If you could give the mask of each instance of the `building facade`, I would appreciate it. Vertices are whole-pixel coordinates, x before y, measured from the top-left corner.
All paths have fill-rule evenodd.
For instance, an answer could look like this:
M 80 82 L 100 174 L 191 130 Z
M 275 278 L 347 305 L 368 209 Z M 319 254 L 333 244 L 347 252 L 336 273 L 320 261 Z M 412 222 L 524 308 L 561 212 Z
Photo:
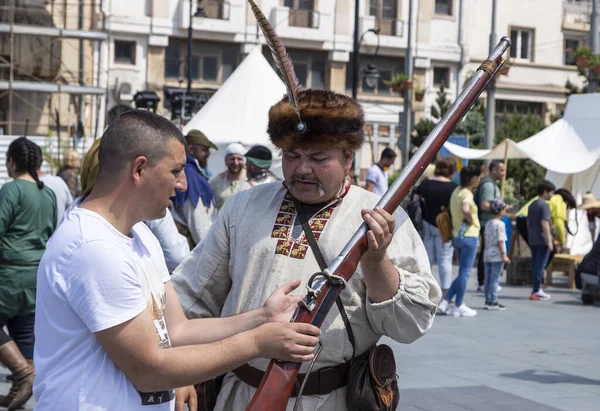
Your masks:
M 181 107 L 186 100 L 196 112 L 223 83 L 247 54 L 258 45 L 262 45 L 266 58 L 270 56 L 246 0 L 130 0 L 126 2 L 107 0 L 101 5 L 108 34 L 108 70 L 107 121 L 131 107 L 135 93 L 144 90 L 155 91 L 161 99 L 157 111 L 175 121 L 183 117 Z M 497 80 L 496 109 L 498 116 L 505 112 L 535 113 L 549 122 L 553 115 L 559 115 L 566 102 L 566 81 L 581 87 L 583 80 L 577 73 L 572 52 L 589 38 L 591 0 L 503 0 L 498 4 L 497 39 L 504 35 L 511 37 L 513 44 L 510 54 L 511 70 Z M 429 116 L 431 107 L 442 84 L 446 87 L 450 99 L 454 98 L 468 77 L 488 55 L 491 21 L 491 0 L 413 0 L 413 27 L 414 87 L 424 91 L 424 100 L 411 102 L 415 120 Z M 352 60 L 354 25 L 354 0 L 262 0 L 256 1 L 275 28 L 291 55 L 300 81 L 305 87 L 330 89 L 351 95 L 353 81 Z M 368 141 L 358 158 L 357 167 L 364 172 L 386 146 L 396 147 L 401 134 L 398 124 L 403 118 L 403 98 L 385 82 L 403 71 L 407 47 L 409 0 L 359 0 L 360 66 L 359 74 L 370 65 L 374 65 L 382 76 L 372 85 L 360 74 L 357 79 L 358 97 L 366 113 Z M 187 99 L 188 77 L 191 77 L 192 102 Z M 190 22 L 191 26 L 191 59 L 188 56 Z

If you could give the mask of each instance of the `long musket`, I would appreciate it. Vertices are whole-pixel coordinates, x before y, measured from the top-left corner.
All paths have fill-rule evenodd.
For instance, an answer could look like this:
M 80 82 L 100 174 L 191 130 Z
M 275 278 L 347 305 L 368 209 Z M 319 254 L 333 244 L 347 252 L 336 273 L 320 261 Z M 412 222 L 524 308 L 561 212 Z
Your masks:
M 503 37 L 487 59 L 481 65 L 471 80 L 438 123 L 417 152 L 411 159 L 393 184 L 376 205 L 393 214 L 419 177 L 435 156 L 449 136 L 483 91 L 490 80 L 494 78 L 503 63 L 502 57 L 511 44 L 509 37 Z M 300 303 L 291 321 L 311 324 L 320 327 L 345 285 L 340 276 L 347 282 L 354 273 L 362 256 L 368 247 L 366 234 L 369 227 L 363 222 L 339 255 L 331 263 L 326 271 L 327 276 L 321 276 L 312 284 L 311 289 Z M 301 364 L 292 362 L 283 362 L 272 360 L 255 394 L 246 411 L 284 411 L 294 386 Z

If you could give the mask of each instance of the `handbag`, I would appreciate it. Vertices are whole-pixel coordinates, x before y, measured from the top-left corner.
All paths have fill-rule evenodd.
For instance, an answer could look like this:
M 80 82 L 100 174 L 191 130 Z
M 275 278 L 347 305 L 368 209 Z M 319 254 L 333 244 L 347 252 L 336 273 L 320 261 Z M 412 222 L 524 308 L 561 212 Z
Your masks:
M 349 411 L 390 411 L 395 410 L 399 402 L 399 394 L 397 380 L 395 356 L 392 349 L 384 344 L 374 345 L 364 353 L 356 357 L 354 334 L 345 309 L 339 296 L 335 301 L 345 326 L 353 350 L 346 392 L 346 406 Z M 306 237 L 321 270 L 325 270 L 327 265 L 315 239 L 309 224 L 301 210 L 301 204 L 294 199 L 299 219 Z
M 452 223 L 450 215 L 446 207 L 442 206 L 441 211 L 436 217 L 435 221 L 440 233 L 443 244 L 453 239 L 452 230 Z
M 198 384 L 194 385 L 196 391 L 197 399 L 198 411 L 213 411 L 216 405 L 217 398 L 221 389 L 223 381 L 225 374 L 224 374 Z

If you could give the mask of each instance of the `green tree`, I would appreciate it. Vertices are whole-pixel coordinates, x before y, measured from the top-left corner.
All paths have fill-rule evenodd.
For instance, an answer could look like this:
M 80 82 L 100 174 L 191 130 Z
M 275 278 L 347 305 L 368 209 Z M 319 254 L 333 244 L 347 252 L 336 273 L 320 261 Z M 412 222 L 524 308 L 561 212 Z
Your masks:
M 537 195 L 537 185 L 544 177 L 546 170 L 531 160 L 527 159 L 516 159 L 514 160 L 509 160 L 507 166 L 507 179 L 512 179 L 515 183 L 515 198 L 523 201 L 527 201 Z M 505 114 L 502 118 L 500 126 L 496 131 L 495 144 L 497 144 L 508 138 L 516 142 L 519 142 L 530 137 L 545 128 L 545 124 L 541 117 L 531 114 L 526 115 L 518 114 Z
M 431 115 L 436 121 L 436 122 L 440 120 L 446 113 L 449 109 L 451 105 L 451 101 L 448 99 L 445 85 L 442 83 L 436 97 L 435 104 L 431 108 Z
M 461 123 L 456 128 L 452 134 L 455 135 L 465 135 L 469 136 L 469 146 L 472 148 L 483 148 L 483 144 L 485 133 L 485 112 L 482 100 L 477 100 L 469 112 L 465 116 Z

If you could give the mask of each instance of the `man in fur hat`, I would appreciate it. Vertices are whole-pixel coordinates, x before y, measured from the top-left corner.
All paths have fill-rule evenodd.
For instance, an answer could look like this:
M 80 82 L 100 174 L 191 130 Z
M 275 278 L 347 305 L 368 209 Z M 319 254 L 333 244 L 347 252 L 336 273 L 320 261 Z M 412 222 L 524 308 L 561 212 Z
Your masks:
M 285 181 L 260 185 L 232 196 L 222 209 L 206 238 L 175 271 L 173 281 L 186 315 L 191 318 L 228 316 L 255 308 L 278 286 L 294 279 L 301 279 L 303 286 L 320 267 L 301 227 L 299 213 L 308 220 L 325 261 L 329 263 L 336 257 L 362 223 L 368 223 L 368 249 L 341 296 L 354 336 L 356 355 L 365 352 L 385 334 L 400 343 L 411 343 L 426 333 L 431 327 L 441 292 L 432 274 L 422 241 L 401 207 L 393 216 L 376 206 L 378 196 L 352 184 L 348 175 L 354 152 L 363 145 L 364 116 L 360 107 L 352 98 L 324 90 L 302 90 L 297 93 L 298 113 L 286 97 L 270 109 L 268 131 L 271 141 L 283 151 L 282 165 Z M 346 385 L 353 348 L 339 312 L 335 307 L 325 319 L 322 328 L 323 349 L 309 378 L 299 410 L 346 410 Z M 256 360 L 226 375 L 215 410 L 243 410 L 249 404 L 268 364 L 266 360 Z M 319 378 L 318 370 L 334 366 L 337 378 Z M 306 373 L 309 363 L 304 363 L 299 373 Z

